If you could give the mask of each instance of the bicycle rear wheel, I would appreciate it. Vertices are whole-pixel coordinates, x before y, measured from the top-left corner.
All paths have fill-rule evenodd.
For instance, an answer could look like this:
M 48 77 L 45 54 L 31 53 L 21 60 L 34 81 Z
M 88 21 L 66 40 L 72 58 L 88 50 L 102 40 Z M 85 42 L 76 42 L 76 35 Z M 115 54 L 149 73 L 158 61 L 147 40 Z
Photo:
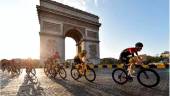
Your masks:
M 128 77 L 127 73 L 124 69 L 118 68 L 114 70 L 113 70 L 112 74 L 112 78 L 116 83 L 120 84 L 124 84 L 128 81 Z
M 146 87 L 150 87 L 148 88 L 154 87 L 158 85 L 160 81 L 160 76 L 159 75 L 155 70 L 151 69 L 144 69 L 140 71 L 137 76 L 137 80 L 138 80 L 140 84 Z
M 74 80 L 78 80 L 80 77 L 80 75 L 77 68 L 73 67 L 72 66 L 71 72 L 71 76 Z
M 91 81 L 89 82 L 93 82 L 96 78 L 96 74 L 94 70 L 95 69 L 90 68 L 87 68 L 86 72 L 85 70 L 85 76 L 86 80 Z
M 67 77 L 66 70 L 64 68 L 60 68 L 59 70 L 59 74 L 62 79 L 65 79 Z

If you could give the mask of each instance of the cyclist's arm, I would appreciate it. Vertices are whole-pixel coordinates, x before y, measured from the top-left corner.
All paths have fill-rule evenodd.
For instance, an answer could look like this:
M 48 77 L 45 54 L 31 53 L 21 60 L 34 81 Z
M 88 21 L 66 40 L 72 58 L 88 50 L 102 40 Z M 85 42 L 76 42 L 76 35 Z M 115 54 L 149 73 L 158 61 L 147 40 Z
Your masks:
M 136 56 L 138 56 L 138 52 L 135 52 Z
M 141 61 L 142 59 L 138 54 L 136 51 L 135 53 L 137 57 L 138 61 Z
M 134 57 L 134 53 L 130 53 L 132 54 L 132 57 Z

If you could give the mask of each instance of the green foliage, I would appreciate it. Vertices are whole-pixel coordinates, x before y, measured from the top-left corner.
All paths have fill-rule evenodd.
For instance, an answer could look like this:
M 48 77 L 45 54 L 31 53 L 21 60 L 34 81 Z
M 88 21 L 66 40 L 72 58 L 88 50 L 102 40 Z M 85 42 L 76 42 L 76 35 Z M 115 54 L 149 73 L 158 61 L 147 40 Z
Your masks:
M 145 64 L 153 63 L 157 63 L 162 61 L 164 63 L 168 63 L 169 62 L 169 58 L 167 57 L 163 57 L 159 56 L 161 57 L 157 56 L 146 56 L 146 60 L 145 61 L 144 60 Z M 118 60 L 114 58 L 104 58 L 100 59 L 100 64 L 118 64 Z
M 104 59 L 100 59 L 100 64 L 117 64 L 118 62 L 118 60 L 113 58 L 102 58 Z
M 146 58 L 146 63 L 156 63 L 161 61 L 161 58 L 160 57 L 148 56 Z

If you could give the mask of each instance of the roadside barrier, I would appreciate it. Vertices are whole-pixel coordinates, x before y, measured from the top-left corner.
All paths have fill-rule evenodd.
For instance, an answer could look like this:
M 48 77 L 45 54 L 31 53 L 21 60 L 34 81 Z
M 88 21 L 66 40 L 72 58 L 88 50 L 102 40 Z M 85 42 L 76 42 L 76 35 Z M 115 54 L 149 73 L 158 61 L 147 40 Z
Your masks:
M 118 65 L 114 64 L 102 64 L 96 65 L 90 64 L 89 66 L 92 68 L 97 68 L 101 69 L 106 68 L 110 69 L 115 68 L 122 68 L 123 66 L 123 64 L 116 64 Z M 162 69 L 169 68 L 169 64 L 165 64 L 161 63 L 160 64 L 156 64 L 142 65 L 136 65 L 137 68 L 141 66 L 144 68 L 151 68 Z
M 99 64 L 97 65 L 91 64 L 88 65 L 92 68 L 99 69 L 105 69 L 105 68 L 109 69 L 118 68 L 122 68 L 123 66 L 123 64 Z M 141 66 L 144 68 L 152 68 L 161 69 L 165 69 L 169 68 L 169 64 L 159 63 L 161 64 L 151 64 L 145 65 L 147 64 L 141 65 L 136 65 L 137 69 L 138 68 Z M 69 68 L 69 66 L 66 66 L 66 68 Z

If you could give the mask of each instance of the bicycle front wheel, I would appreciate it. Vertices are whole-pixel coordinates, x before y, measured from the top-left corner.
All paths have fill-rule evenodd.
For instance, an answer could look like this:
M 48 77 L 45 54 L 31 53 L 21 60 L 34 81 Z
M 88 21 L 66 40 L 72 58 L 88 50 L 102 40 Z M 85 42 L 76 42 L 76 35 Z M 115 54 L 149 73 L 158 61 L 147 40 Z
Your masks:
M 158 73 L 152 69 L 144 69 L 140 71 L 137 76 L 137 80 L 138 80 L 140 84 L 146 87 L 150 87 L 148 88 L 154 87 L 158 85 L 160 81 L 160 77 Z
M 96 74 L 94 70 L 95 69 L 89 68 L 85 71 L 85 76 L 86 80 L 91 81 L 89 82 L 93 82 L 96 78 Z
M 128 81 L 128 77 L 127 79 L 128 76 L 127 73 L 124 69 L 118 68 L 114 70 L 113 70 L 112 74 L 112 78 L 116 83 L 120 84 L 124 84 Z
M 67 77 L 66 70 L 64 68 L 60 68 L 59 70 L 59 74 L 62 79 L 65 79 Z

